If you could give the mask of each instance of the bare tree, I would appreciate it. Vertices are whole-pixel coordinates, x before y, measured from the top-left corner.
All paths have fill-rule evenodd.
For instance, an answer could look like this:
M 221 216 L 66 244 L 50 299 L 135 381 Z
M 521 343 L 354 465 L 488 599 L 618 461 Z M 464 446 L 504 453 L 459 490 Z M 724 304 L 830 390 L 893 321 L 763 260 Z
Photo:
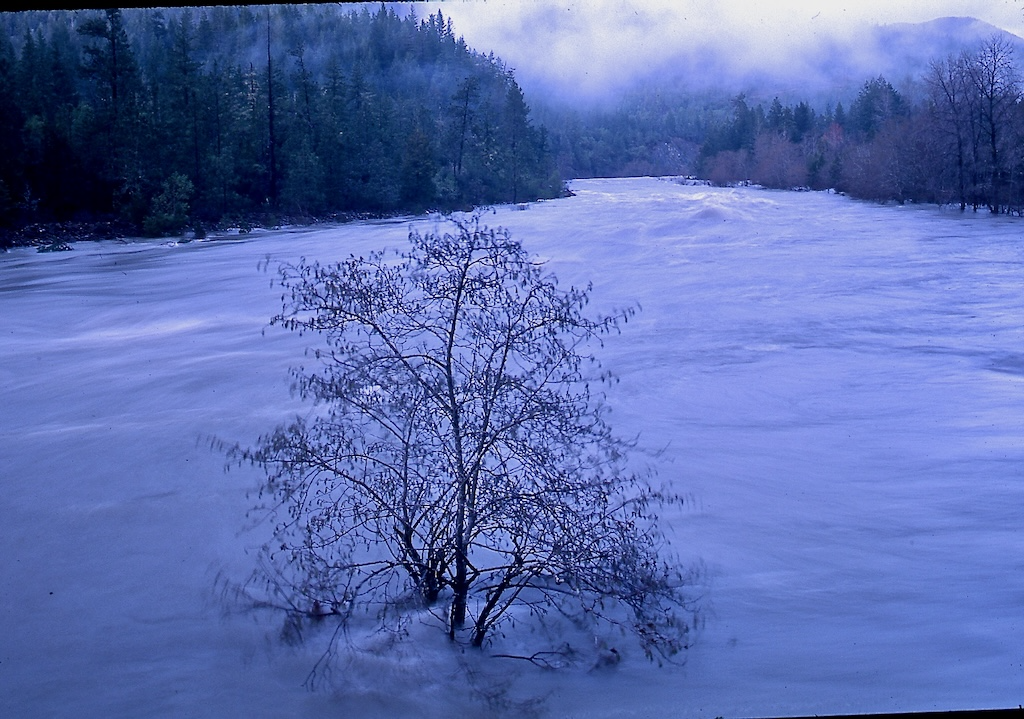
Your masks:
M 808 185 L 808 165 L 803 146 L 792 142 L 786 137 L 773 132 L 759 134 L 755 143 L 754 162 L 750 174 L 750 180 L 768 187 L 787 189 Z
M 966 211 L 968 192 L 968 167 L 971 120 L 969 93 L 971 89 L 967 69 L 968 58 L 963 53 L 959 56 L 950 55 L 946 60 L 931 62 L 927 79 L 930 96 L 930 108 L 935 126 L 949 147 L 949 152 L 955 159 L 955 180 L 957 197 L 961 211 Z
M 649 656 L 668 656 L 685 647 L 692 617 L 686 595 L 694 577 L 663 557 L 665 541 L 657 526 L 656 507 L 681 498 L 655 490 L 648 475 L 630 470 L 627 455 L 631 445 L 612 434 L 599 387 L 612 379 L 585 348 L 627 321 L 633 310 L 592 318 L 585 315 L 589 289 L 565 289 L 504 230 L 481 227 L 478 218 L 447 233 L 410 234 L 411 248 L 404 254 L 379 252 L 327 266 L 303 263 L 282 268 L 283 310 L 272 322 L 296 331 L 320 333 L 324 340 L 316 372 L 295 371 L 300 396 L 317 402 L 313 416 L 279 428 L 241 456 L 266 468 L 262 497 L 279 518 L 255 581 L 294 616 L 349 618 L 367 610 L 386 626 L 408 608 L 429 609 L 442 621 L 450 638 L 479 648 L 495 627 L 516 615 L 516 607 L 540 616 L 553 609 L 632 628 Z
M 1008 184 L 1009 166 L 1007 157 L 1009 153 L 1008 138 L 1013 113 L 1021 97 L 1020 81 L 1013 63 L 1013 48 L 1004 38 L 994 37 L 984 45 L 966 64 L 967 74 L 977 101 L 978 115 L 981 139 L 988 156 L 988 204 L 991 211 L 997 213 L 1009 208 L 1005 190 Z

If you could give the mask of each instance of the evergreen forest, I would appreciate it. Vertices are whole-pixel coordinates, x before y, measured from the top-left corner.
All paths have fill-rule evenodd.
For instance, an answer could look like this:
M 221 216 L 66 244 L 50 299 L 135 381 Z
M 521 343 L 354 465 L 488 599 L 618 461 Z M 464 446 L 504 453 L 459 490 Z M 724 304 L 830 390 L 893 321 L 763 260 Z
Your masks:
M 169 235 L 220 227 L 388 215 L 552 198 L 565 192 L 564 180 L 579 177 L 689 174 L 717 184 L 751 183 L 773 188 L 833 189 L 866 200 L 935 203 L 1006 214 L 1024 214 L 1024 89 L 1011 42 L 1004 37 L 932 62 L 926 75 L 899 89 L 882 76 L 866 79 L 855 97 L 821 107 L 806 101 L 786 102 L 647 83 L 596 107 L 574 108 L 553 98 L 528 98 L 503 60 L 469 47 L 441 12 L 422 18 L 384 6 L 304 5 L 0 12 L 0 246 L 38 241 L 63 223 L 93 227 L 95 233 Z M 760 88 L 757 97 L 771 97 L 771 88 Z
M 521 88 L 499 59 L 470 49 L 441 13 L 421 19 L 412 14 L 402 17 L 383 5 L 374 10 L 328 5 L 6 12 L 0 18 L 0 118 L 0 224 L 9 228 L 33 223 L 106 222 L 151 235 L 173 234 L 191 228 L 337 215 L 361 216 L 532 200 L 557 196 L 563 189 L 544 132 L 534 125 Z

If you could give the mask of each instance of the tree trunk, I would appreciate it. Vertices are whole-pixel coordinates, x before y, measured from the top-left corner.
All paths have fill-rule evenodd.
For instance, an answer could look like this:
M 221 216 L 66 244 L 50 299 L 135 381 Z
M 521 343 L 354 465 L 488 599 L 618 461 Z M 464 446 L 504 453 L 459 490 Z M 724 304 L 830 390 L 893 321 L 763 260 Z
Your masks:
M 272 209 L 277 207 L 277 199 L 278 178 L 277 174 L 275 121 L 273 83 L 271 35 L 271 23 L 270 10 L 267 9 L 267 42 L 268 108 L 269 159 L 269 200 Z

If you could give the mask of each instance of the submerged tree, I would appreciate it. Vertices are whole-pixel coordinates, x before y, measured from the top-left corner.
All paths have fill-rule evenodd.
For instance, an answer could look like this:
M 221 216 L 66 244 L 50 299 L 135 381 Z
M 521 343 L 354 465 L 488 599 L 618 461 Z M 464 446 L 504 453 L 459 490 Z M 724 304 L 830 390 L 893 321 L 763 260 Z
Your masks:
M 689 628 L 686 593 L 690 577 L 661 556 L 666 542 L 657 527 L 656 507 L 680 498 L 656 491 L 644 474 L 631 471 L 626 458 L 631 444 L 614 436 L 597 386 L 610 379 L 586 348 L 627 321 L 632 311 L 591 318 L 585 314 L 588 290 L 558 288 L 556 279 L 503 230 L 488 229 L 475 220 L 446 233 L 410 234 L 411 248 L 404 254 L 375 253 L 327 266 L 305 263 L 281 268 L 285 307 L 273 322 L 293 330 L 318 332 L 325 340 L 316 373 L 296 372 L 298 392 L 318 405 L 313 417 L 276 430 L 243 456 L 265 468 L 267 476 L 261 495 L 280 517 L 256 579 L 294 616 L 349 618 L 363 611 L 388 626 L 410 608 L 426 609 L 442 620 L 450 639 L 480 647 L 495 627 L 523 611 L 541 615 L 555 608 L 592 621 L 627 625 L 638 635 L 648 656 L 668 656 L 685 647 Z

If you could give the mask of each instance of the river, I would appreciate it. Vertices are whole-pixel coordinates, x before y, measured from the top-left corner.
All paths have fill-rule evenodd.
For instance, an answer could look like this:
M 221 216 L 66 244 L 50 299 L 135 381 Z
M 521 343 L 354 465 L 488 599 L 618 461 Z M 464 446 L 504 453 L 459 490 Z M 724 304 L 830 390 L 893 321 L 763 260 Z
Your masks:
M 639 303 L 642 311 L 598 353 L 620 380 L 609 395 L 614 428 L 659 454 L 659 478 L 694 497 L 690 508 L 667 518 L 678 555 L 705 564 L 704 624 L 683 665 L 658 668 L 632 656 L 609 672 L 517 670 L 514 694 L 543 696 L 537 710 L 549 716 L 751 716 L 1017 706 L 1024 683 L 1024 362 L 1024 225 L 1021 220 L 923 207 L 878 206 L 830 194 L 682 186 L 664 179 L 576 180 L 574 197 L 488 211 L 482 221 L 506 227 L 567 284 L 593 282 L 592 305 L 600 311 Z M 72 252 L 42 254 L 23 248 L 0 255 L 0 573 L 0 714 L 7 716 L 442 716 L 476 706 L 462 679 L 408 648 L 349 661 L 335 690 L 309 693 L 300 686 L 318 650 L 278 643 L 273 618 L 231 610 L 216 587 L 246 577 L 262 532 L 246 516 L 259 475 L 248 467 L 226 472 L 214 439 L 249 444 L 302 408 L 289 392 L 289 372 L 312 341 L 266 325 L 280 304 L 273 268 L 301 256 L 327 260 L 403 243 L 411 226 L 431 231 L 441 220 L 430 217 L 231 235 L 188 243 L 153 240 L 77 244 Z

